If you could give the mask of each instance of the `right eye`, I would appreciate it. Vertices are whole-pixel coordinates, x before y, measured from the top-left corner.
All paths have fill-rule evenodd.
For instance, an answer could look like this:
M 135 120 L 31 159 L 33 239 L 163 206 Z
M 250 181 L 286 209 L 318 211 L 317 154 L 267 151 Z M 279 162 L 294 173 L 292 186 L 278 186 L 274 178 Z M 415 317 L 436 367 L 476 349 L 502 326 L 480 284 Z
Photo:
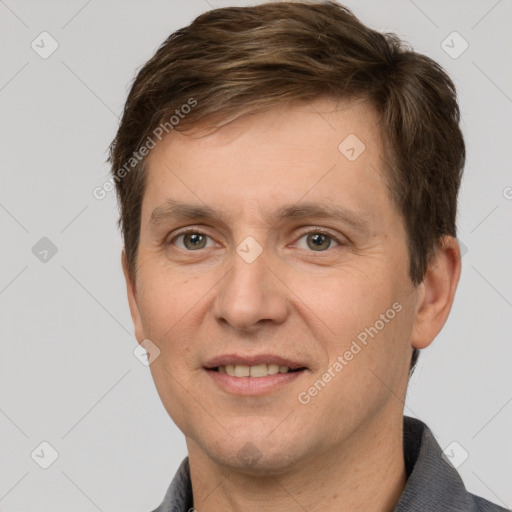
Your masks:
M 189 229 L 178 234 L 168 243 L 174 245 L 183 250 L 190 251 L 195 251 L 206 248 L 207 239 L 211 237 L 195 229 Z M 182 239 L 181 245 L 176 241 Z

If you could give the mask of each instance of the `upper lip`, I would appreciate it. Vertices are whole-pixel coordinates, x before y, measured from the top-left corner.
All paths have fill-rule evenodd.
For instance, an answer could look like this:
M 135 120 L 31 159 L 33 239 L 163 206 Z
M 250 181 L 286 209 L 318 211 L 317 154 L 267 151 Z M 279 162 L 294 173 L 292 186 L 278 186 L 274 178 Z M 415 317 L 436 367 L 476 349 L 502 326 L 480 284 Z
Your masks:
M 294 369 L 305 368 L 305 365 L 301 363 L 281 356 L 270 354 L 257 354 L 251 355 L 229 354 L 225 354 L 213 358 L 207 361 L 204 365 L 205 368 L 210 369 L 216 368 L 220 366 L 233 365 L 237 365 L 254 366 L 260 364 L 277 364 L 281 366 L 286 366 L 293 370 Z

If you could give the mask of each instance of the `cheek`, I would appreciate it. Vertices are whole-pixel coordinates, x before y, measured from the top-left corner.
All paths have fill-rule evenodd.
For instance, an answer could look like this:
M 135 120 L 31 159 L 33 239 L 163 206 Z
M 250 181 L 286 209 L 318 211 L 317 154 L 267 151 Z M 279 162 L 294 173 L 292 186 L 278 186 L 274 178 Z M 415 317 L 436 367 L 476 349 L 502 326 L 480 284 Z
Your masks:
M 151 366 L 155 380 L 173 396 L 180 393 L 179 385 L 173 377 L 183 384 L 194 378 L 198 363 L 198 356 L 207 336 L 205 332 L 205 319 L 211 306 L 211 293 L 216 281 L 205 276 L 181 276 L 167 268 L 144 276 L 145 287 L 141 290 L 140 299 L 142 320 L 145 336 L 153 341 L 160 350 L 160 356 Z M 156 263 L 152 269 L 158 268 Z
M 139 292 L 138 301 L 147 337 L 156 339 L 165 338 L 186 321 L 186 317 L 197 307 L 201 298 L 209 289 L 204 281 L 197 277 L 185 277 L 181 278 L 168 268 L 159 269 L 158 261 L 153 264 L 146 265 L 152 272 L 145 272 L 141 277 L 141 286 Z
M 328 361 L 313 378 L 309 384 L 318 387 L 318 381 L 328 374 L 329 382 L 315 404 L 320 408 L 327 408 L 326 414 L 335 424 L 340 415 L 350 416 L 361 419 L 368 411 L 376 410 L 389 401 L 393 402 L 397 396 L 402 396 L 410 359 L 410 352 L 408 348 L 408 331 L 410 327 L 409 314 L 402 303 L 398 301 L 392 302 L 390 297 L 385 297 L 380 304 L 362 302 L 357 305 L 347 303 L 347 309 L 338 313 L 336 322 L 332 323 L 336 333 L 323 340 L 329 356 Z
M 179 428 L 187 429 L 187 415 L 183 413 L 191 408 L 190 397 L 186 390 L 192 388 L 197 369 L 196 360 L 200 340 L 197 334 L 201 324 L 200 317 L 203 303 L 201 299 L 211 287 L 204 286 L 200 278 L 178 279 L 168 272 L 156 272 L 150 276 L 146 274 L 144 278 L 145 286 L 140 292 L 141 313 L 146 337 L 154 341 L 160 351 L 158 358 L 151 364 L 150 369 L 157 390 L 161 400 L 168 413 Z
M 354 265 L 337 272 L 322 276 L 303 276 L 290 282 L 290 287 L 304 304 L 302 308 L 305 313 L 309 308 L 311 318 L 317 317 L 326 328 L 326 332 L 335 337 L 346 339 L 353 337 L 379 319 L 379 315 L 385 313 L 395 301 L 399 300 L 400 291 L 395 285 L 390 272 L 381 265 L 376 268 L 358 268 Z
M 371 269 L 360 267 L 340 272 L 336 279 L 325 277 L 321 279 L 305 279 L 294 284 L 297 295 L 307 298 L 300 314 L 305 319 L 318 343 L 323 346 L 327 357 L 323 359 L 319 373 L 330 370 L 341 378 L 335 379 L 342 388 L 353 396 L 363 393 L 375 393 L 375 386 L 383 387 L 376 375 L 392 386 L 396 383 L 395 376 L 404 374 L 410 355 L 408 349 L 411 323 L 404 290 L 398 269 L 379 265 Z M 337 360 L 339 365 L 332 368 Z

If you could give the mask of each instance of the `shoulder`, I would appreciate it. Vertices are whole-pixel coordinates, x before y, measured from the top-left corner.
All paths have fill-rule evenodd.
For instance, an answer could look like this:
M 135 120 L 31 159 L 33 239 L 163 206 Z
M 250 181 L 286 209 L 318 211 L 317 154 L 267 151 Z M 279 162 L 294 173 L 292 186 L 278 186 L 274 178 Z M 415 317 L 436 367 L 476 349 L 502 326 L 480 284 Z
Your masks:
M 428 426 L 419 420 L 405 416 L 403 436 L 404 446 L 404 457 L 406 465 L 407 479 L 406 485 L 394 512 L 410 512 L 414 511 L 429 512 L 437 512 L 441 510 L 445 512 L 507 512 L 505 508 L 470 493 L 465 487 L 461 477 L 445 455 Z
M 483 498 L 472 494 L 470 494 L 471 498 L 472 498 L 475 505 L 474 512 L 510 512 L 510 509 L 506 509 Z

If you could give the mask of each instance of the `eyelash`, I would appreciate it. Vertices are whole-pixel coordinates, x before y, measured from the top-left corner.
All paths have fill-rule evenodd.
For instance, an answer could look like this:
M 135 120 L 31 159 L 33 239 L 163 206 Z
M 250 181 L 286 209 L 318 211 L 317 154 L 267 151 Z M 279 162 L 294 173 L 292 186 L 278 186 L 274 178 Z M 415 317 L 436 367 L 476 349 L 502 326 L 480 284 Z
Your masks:
M 329 232 L 321 229 L 312 229 L 305 231 L 301 232 L 297 240 L 298 240 L 307 235 L 312 234 L 320 234 L 326 236 L 332 240 L 338 245 L 332 248 L 330 247 L 323 251 L 314 251 L 312 250 L 308 252 L 317 252 L 319 253 L 326 252 L 337 247 L 349 245 L 347 241 L 341 241 L 340 239 Z M 187 228 L 175 235 L 166 245 L 173 245 L 173 242 L 181 236 L 188 234 L 196 234 L 204 236 L 211 238 L 208 234 L 201 231 L 195 228 Z M 202 249 L 195 251 L 179 248 L 182 250 L 189 252 L 197 252 Z

